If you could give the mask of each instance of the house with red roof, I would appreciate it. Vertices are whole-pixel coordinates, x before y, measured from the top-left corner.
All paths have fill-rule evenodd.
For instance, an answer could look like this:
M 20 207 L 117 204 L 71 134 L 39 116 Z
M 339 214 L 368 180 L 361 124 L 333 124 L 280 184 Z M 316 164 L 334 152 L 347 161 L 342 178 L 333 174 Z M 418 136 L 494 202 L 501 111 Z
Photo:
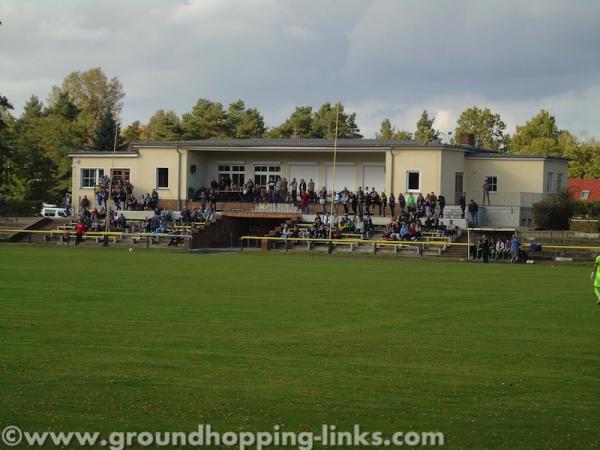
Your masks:
M 567 185 L 573 199 L 578 200 L 589 201 L 600 200 L 600 179 L 568 179 Z

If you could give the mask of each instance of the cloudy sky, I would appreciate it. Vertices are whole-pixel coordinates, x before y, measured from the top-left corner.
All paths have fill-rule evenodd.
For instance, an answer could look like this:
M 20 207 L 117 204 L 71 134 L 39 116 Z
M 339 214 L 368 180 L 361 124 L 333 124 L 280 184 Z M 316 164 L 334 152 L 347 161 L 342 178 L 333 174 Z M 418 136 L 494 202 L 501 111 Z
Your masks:
M 144 122 L 158 109 L 171 109 L 180 114 L 189 111 L 198 98 L 206 98 L 226 104 L 239 98 L 262 112 L 268 125 L 278 125 L 299 105 L 320 106 L 323 102 L 341 100 L 349 111 L 356 111 L 358 123 L 365 137 L 373 137 L 382 119 L 388 116 L 399 128 L 412 130 L 423 108 L 436 116 L 435 126 L 445 131 L 452 130 L 459 112 L 472 105 L 488 106 L 501 115 L 511 131 L 544 107 L 556 116 L 559 125 L 582 137 L 600 137 L 600 0 L 274 0 L 3 0 L 0 4 L 0 94 L 7 96 L 18 112 L 32 93 L 45 100 L 52 86 L 59 84 L 69 72 L 99 66 L 110 76 L 119 76 L 126 93 L 122 116 L 124 124 L 137 119 Z

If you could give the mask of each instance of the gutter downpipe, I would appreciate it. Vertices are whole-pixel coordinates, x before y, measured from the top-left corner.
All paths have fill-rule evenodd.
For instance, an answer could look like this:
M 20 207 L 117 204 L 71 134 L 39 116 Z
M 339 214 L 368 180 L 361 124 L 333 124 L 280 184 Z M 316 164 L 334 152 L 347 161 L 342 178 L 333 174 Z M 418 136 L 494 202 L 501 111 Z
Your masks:
M 177 145 L 176 150 L 178 154 L 178 176 L 177 203 L 177 207 L 180 212 L 181 210 L 181 158 L 182 154 L 179 148 L 179 145 Z
M 390 168 L 390 191 L 388 194 L 388 196 L 393 193 L 394 189 L 394 173 L 395 175 L 394 166 L 394 155 L 393 148 L 391 145 L 389 150 L 390 156 L 390 163 L 391 161 Z

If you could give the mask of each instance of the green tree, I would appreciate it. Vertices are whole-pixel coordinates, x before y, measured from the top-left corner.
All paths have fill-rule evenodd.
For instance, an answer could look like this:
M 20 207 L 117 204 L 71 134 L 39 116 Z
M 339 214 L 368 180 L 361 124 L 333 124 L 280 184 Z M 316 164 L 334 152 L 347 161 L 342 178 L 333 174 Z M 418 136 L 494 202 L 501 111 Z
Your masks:
M 113 114 L 110 110 L 106 110 L 101 116 L 92 139 L 92 144 L 90 149 L 93 151 L 113 151 L 116 143 L 116 151 L 121 150 L 126 146 L 120 133 L 119 126 L 115 120 Z
M 199 99 L 190 112 L 184 114 L 182 120 L 183 133 L 185 139 L 197 139 L 220 138 L 224 138 L 228 136 L 228 124 L 227 115 L 221 103 L 215 102 L 205 99 Z
M 51 158 L 47 156 L 44 148 L 45 142 L 46 118 L 43 114 L 43 106 L 37 97 L 32 96 L 25 106 L 22 114 L 15 124 L 15 161 L 17 165 L 18 177 L 20 181 L 22 198 L 29 200 L 33 199 L 50 200 L 48 193 L 54 186 L 54 175 L 56 171 L 56 167 Z
M 52 102 L 49 106 L 47 112 L 51 114 L 59 115 L 66 119 L 71 121 L 76 119 L 80 111 L 78 107 L 71 101 L 69 94 L 65 91 L 59 91 L 57 95 L 52 98 Z
M 88 137 L 88 131 L 84 123 L 77 118 L 71 121 L 60 114 L 51 114 L 43 119 L 40 131 L 42 135 L 42 146 L 45 156 L 50 159 L 53 163 L 54 170 L 53 175 L 53 185 L 44 200 L 60 201 L 65 192 L 71 187 L 71 167 L 72 161 L 67 155 L 75 150 L 83 149 L 87 143 Z
M 311 106 L 298 106 L 286 121 L 279 126 L 270 130 L 267 135 L 272 138 L 309 138 L 313 137 L 313 115 Z
M 227 111 L 227 133 L 229 137 L 241 139 L 250 138 L 261 138 L 265 133 L 265 128 L 264 119 L 257 109 L 252 108 L 248 109 L 245 108 L 245 104 L 241 99 L 230 104 Z
M 122 104 L 121 102 L 125 95 L 122 85 L 117 76 L 109 79 L 100 67 L 96 67 L 83 72 L 79 71 L 73 71 L 64 78 L 61 87 L 53 86 L 50 103 L 54 104 L 56 98 L 62 93 L 67 93 L 74 104 L 85 114 L 89 114 L 95 117 L 101 115 L 107 110 L 116 115 L 120 112 Z
M 600 178 L 600 142 L 592 138 L 591 140 L 574 145 L 566 145 L 565 156 L 570 158 L 569 165 L 569 178 L 592 178 L 596 179 Z
M 504 151 L 507 149 L 510 140 L 509 136 L 505 134 L 506 125 L 501 119 L 499 114 L 494 114 L 488 107 L 481 109 L 474 105 L 462 112 L 457 121 L 457 126 L 454 133 L 454 139 L 458 139 L 461 134 L 474 134 L 475 138 L 483 148 Z
M 554 117 L 547 110 L 541 110 L 538 114 L 528 121 L 525 125 L 517 126 L 516 131 L 511 140 L 510 145 L 511 152 L 536 155 L 545 155 L 560 156 L 565 152 L 560 143 L 560 137 L 562 133 L 567 133 L 569 132 L 559 130 Z M 572 139 L 563 137 L 563 143 Z
M 356 123 L 356 113 L 346 114 L 344 111 L 344 107 L 341 103 L 333 105 L 326 101 L 314 115 L 312 130 L 312 137 L 319 138 L 327 138 L 332 139 L 335 137 L 336 125 L 336 112 L 339 106 L 338 119 L 338 138 L 348 138 L 352 139 L 363 138 Z
M 145 134 L 145 128 L 140 122 L 136 120 L 129 125 L 124 129 L 122 133 L 123 137 L 128 144 L 138 141 L 143 141 Z
M 391 122 L 387 117 L 381 123 L 380 131 L 376 133 L 376 139 L 392 140 L 396 140 L 407 141 L 412 139 L 412 133 L 402 130 L 398 130 L 392 126 Z
M 425 143 L 429 143 L 435 141 L 439 139 L 439 131 L 435 130 L 433 127 L 434 118 L 430 118 L 426 110 L 424 110 L 416 125 L 416 130 L 414 136 L 415 140 Z
M 14 108 L 6 97 L 0 95 L 0 194 L 7 197 L 19 197 L 18 183 L 18 179 L 16 171 L 17 166 L 15 160 L 14 137 L 14 119 L 10 112 Z
M 154 141 L 174 141 L 181 140 L 184 134 L 182 123 L 178 115 L 173 111 L 158 110 L 150 119 L 145 128 L 145 135 L 147 140 Z
M 13 106 L 8 100 L 5 96 L 0 96 L 0 129 L 4 129 L 8 128 L 13 119 L 11 113 L 10 115 L 10 110 L 12 110 Z
M 27 119 L 32 119 L 41 118 L 44 114 L 44 108 L 42 103 L 37 96 L 33 95 L 29 99 L 24 106 L 22 114 L 20 120 Z

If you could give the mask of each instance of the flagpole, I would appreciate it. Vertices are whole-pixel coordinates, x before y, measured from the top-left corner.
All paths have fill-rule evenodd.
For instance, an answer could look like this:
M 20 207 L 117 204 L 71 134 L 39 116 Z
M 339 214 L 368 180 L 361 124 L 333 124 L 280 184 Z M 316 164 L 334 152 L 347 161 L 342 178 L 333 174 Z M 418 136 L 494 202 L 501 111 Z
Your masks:
M 333 223 L 332 224 L 333 216 L 333 209 L 335 201 L 334 193 L 335 191 L 335 174 L 336 168 L 337 148 L 337 144 L 339 125 L 339 110 L 340 102 L 338 101 L 336 105 L 336 115 L 335 130 L 333 152 L 333 158 L 332 181 L 332 194 L 330 211 L 329 228 L 329 240 L 331 241 L 332 237 Z
M 110 215 L 109 213 L 110 209 L 109 205 L 112 194 L 112 185 L 113 181 L 112 179 L 116 154 L 118 136 L 119 128 L 119 118 L 117 112 L 117 116 L 115 120 L 115 133 L 113 145 L 113 151 L 111 165 L 111 169 L 109 175 L 109 184 L 108 189 L 109 194 L 106 203 L 105 231 L 109 233 L 110 219 Z M 106 238 L 107 235 L 103 236 Z

